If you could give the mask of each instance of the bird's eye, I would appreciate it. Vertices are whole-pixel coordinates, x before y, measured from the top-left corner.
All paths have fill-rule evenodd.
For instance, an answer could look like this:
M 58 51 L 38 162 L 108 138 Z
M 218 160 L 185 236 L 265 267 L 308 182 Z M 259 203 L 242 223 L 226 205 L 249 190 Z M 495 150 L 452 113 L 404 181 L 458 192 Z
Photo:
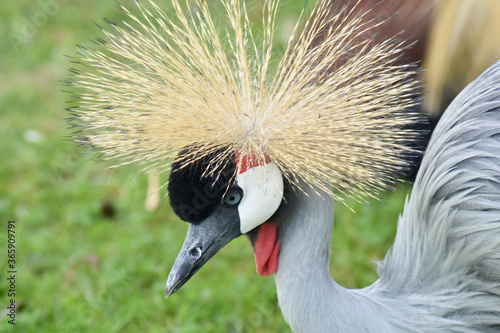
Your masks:
M 232 190 L 228 193 L 227 194 L 224 199 L 224 204 L 229 207 L 237 205 L 241 201 L 243 194 L 241 190 L 242 189 L 234 189 L 236 190 Z

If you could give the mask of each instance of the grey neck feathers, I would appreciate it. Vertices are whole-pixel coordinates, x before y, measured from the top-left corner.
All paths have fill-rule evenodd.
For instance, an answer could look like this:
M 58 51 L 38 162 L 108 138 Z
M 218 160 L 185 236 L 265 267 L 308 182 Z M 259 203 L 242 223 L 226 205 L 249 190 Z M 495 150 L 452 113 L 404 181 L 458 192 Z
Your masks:
M 335 283 L 329 272 L 330 243 L 334 217 L 333 200 L 328 197 L 320 197 L 311 189 L 308 194 L 300 193 L 291 198 L 287 198 L 288 202 L 282 213 L 275 218 L 279 219 L 281 244 L 278 270 L 275 275 L 279 303 L 284 316 L 294 332 L 390 332 L 388 325 L 380 316 L 383 307 L 359 291 L 350 291 Z

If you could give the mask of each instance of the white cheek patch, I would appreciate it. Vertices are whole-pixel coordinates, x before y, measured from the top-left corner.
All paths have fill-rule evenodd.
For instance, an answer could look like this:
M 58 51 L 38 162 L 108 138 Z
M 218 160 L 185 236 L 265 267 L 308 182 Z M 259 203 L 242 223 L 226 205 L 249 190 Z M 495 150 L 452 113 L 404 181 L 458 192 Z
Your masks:
M 238 207 L 240 222 L 240 230 L 243 235 L 266 221 L 276 212 L 281 203 L 283 195 L 283 180 L 281 172 L 273 161 L 267 164 L 253 167 L 242 173 L 238 174 L 236 183 L 243 191 L 243 197 Z

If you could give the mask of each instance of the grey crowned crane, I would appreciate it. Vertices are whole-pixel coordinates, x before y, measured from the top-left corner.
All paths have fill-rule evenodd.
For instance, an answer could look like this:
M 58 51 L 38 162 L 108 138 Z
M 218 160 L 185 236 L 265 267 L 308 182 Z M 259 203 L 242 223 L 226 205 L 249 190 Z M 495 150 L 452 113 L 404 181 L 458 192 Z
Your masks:
M 280 307 L 293 332 L 500 332 L 500 62 L 497 62 L 464 90 L 447 109 L 436 128 L 430 141 L 414 185 L 412 193 L 399 220 L 395 243 L 384 260 L 378 264 L 379 279 L 371 286 L 360 290 L 348 290 L 337 284 L 329 274 L 330 239 L 333 227 L 333 199 L 304 184 L 308 191 L 294 192 L 285 188 L 284 199 L 276 210 L 259 219 L 260 225 L 247 233 L 252 241 L 258 273 L 265 275 L 274 273 Z M 240 185 L 238 176 L 236 185 L 229 187 L 221 201 L 200 221 L 192 221 L 185 242 L 168 278 L 166 294 L 170 295 L 186 282 L 210 257 L 229 241 L 245 232 L 241 230 L 248 219 L 271 208 L 270 193 L 262 193 L 248 185 L 246 176 Z M 195 176 L 195 172 L 190 171 L 179 177 L 173 171 L 170 184 L 170 196 L 179 196 L 180 179 Z M 269 165 L 268 178 L 278 177 L 272 183 L 281 184 L 281 175 Z M 249 204 L 244 199 L 256 193 L 266 202 L 252 198 Z M 188 185 L 184 184 L 180 187 L 192 190 L 200 184 Z M 171 197 L 175 209 L 178 202 Z
M 71 109 L 80 128 L 79 140 L 102 150 L 106 156 L 124 158 L 125 162 L 149 162 L 162 169 L 173 159 L 168 189 L 171 205 L 180 218 L 190 223 L 187 236 L 167 281 L 166 296 L 170 296 L 222 247 L 245 233 L 253 245 L 258 274 L 274 274 L 282 313 L 294 332 L 500 332 L 500 62 L 489 69 L 457 97 L 443 116 L 432 137 L 398 227 L 395 244 L 378 267 L 379 281 L 362 290 L 345 290 L 331 278 L 328 268 L 335 199 L 368 195 L 392 182 L 396 174 L 406 167 L 407 144 L 418 135 L 409 127 L 418 117 L 410 111 L 418 84 L 414 79 L 415 67 L 396 64 L 394 59 L 404 50 L 404 43 L 389 39 L 376 44 L 360 37 L 379 24 L 351 10 L 330 16 L 330 1 L 319 1 L 301 33 L 296 28 L 280 61 L 272 61 L 271 47 L 279 1 L 266 1 L 263 13 L 264 33 L 255 37 L 244 6 L 237 0 L 222 1 L 228 17 L 225 37 L 221 37 L 205 2 L 195 1 L 196 6 L 184 6 L 173 0 L 175 17 L 167 15 L 153 3 L 138 5 L 142 19 L 123 9 L 135 24 L 113 25 L 103 30 L 107 40 L 97 39 L 106 52 L 83 47 L 71 83 L 77 91 L 79 106 Z

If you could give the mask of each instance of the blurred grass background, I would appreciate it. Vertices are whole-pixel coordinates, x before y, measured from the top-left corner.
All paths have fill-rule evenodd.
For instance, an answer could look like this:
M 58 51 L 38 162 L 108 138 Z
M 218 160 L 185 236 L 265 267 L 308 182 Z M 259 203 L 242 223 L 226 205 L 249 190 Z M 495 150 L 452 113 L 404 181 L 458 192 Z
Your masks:
M 187 226 L 173 214 L 167 199 L 163 199 L 158 210 L 149 213 L 144 208 L 148 178 L 131 166 L 108 171 L 109 162 L 97 162 L 82 148 L 69 141 L 64 101 L 68 99 L 59 81 L 65 77 L 70 64 L 64 54 L 71 55 L 76 52 L 76 44 L 84 44 L 101 34 L 93 22 L 105 17 L 116 21 L 123 17 L 112 1 L 50 0 L 33 1 L 19 0 L 14 2 L 3 2 L 0 12 L 0 113 L 0 215 L 2 219 L 0 233 L 0 278 L 0 331 L 39 332 L 289 332 L 279 310 L 273 277 L 259 277 L 255 271 L 251 246 L 244 236 L 232 242 L 199 271 L 186 285 L 169 299 L 164 298 L 164 287 L 168 273 L 182 244 Z M 356 214 L 339 205 L 336 210 L 336 226 L 332 242 L 332 274 L 338 282 L 347 287 L 365 287 L 377 278 L 370 260 L 381 259 L 392 243 L 395 232 L 397 216 L 402 210 L 404 199 L 411 187 L 405 184 L 393 192 L 383 194 L 380 202 L 351 205 Z M 4 309 L 7 304 L 6 256 L 7 220 L 16 220 L 17 273 L 16 288 L 17 315 L 15 328 L 8 324 Z M 295 1 L 284 6 L 280 22 L 284 30 L 295 23 L 304 1 Z M 133 1 L 121 0 L 123 5 L 133 8 Z M 167 6 L 168 1 L 157 0 L 158 4 Z

